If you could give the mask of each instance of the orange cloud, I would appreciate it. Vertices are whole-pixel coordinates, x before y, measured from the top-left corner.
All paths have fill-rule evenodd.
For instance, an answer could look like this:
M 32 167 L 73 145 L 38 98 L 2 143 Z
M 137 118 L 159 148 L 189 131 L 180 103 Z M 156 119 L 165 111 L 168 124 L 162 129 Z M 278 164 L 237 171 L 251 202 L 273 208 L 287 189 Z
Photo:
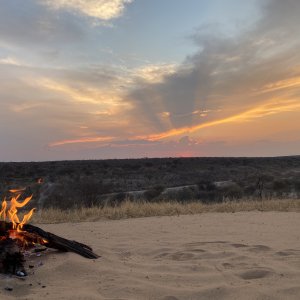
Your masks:
M 111 141 L 115 138 L 113 137 L 85 137 L 87 138 L 75 139 L 65 140 L 54 142 L 48 145 L 51 147 L 61 146 L 64 145 L 69 144 L 84 143 L 101 142 L 106 142 Z
M 224 118 L 199 124 L 189 127 L 183 127 L 170 130 L 156 134 L 152 134 L 143 136 L 137 136 L 127 139 L 130 140 L 140 140 L 157 141 L 180 135 L 191 133 L 209 127 L 216 126 L 228 123 L 239 122 L 245 122 L 250 120 L 284 112 L 294 111 L 300 109 L 300 105 L 299 101 L 293 100 L 283 100 L 279 103 L 274 100 L 271 102 L 269 102 L 252 109 L 246 111 L 229 117 Z M 49 147 L 61 146 L 66 144 L 87 143 L 102 142 L 115 141 L 118 137 L 107 136 L 109 137 L 91 137 L 75 139 L 65 140 L 51 143 Z
M 295 78 L 291 78 L 284 80 L 278 81 L 274 83 L 264 86 L 261 92 L 262 93 L 266 93 L 275 91 L 283 89 L 293 88 L 298 87 L 300 86 L 300 77 L 293 77 Z
M 288 101 L 287 99 L 286 103 L 278 104 L 275 102 L 270 102 L 249 110 L 236 115 L 217 120 L 211 121 L 204 123 L 198 124 L 194 126 L 188 127 L 183 127 L 174 129 L 160 133 L 156 134 L 152 134 L 147 136 L 141 136 L 135 138 L 137 139 L 143 139 L 151 141 L 156 141 L 164 139 L 171 137 L 180 135 L 194 132 L 204 128 L 215 126 L 227 123 L 248 121 L 248 120 L 282 112 L 292 111 L 296 109 L 300 109 L 300 105 L 299 101 Z
M 55 91 L 66 95 L 72 99 L 80 102 L 87 103 L 99 104 L 99 97 L 102 101 L 104 97 L 100 97 L 100 93 L 98 90 L 92 89 L 91 88 L 87 91 L 82 91 L 78 89 L 73 88 L 65 84 L 61 83 L 58 82 L 48 78 L 41 78 L 36 81 L 36 83 L 40 86 L 49 90 Z M 107 96 L 105 99 L 111 99 L 112 97 L 108 98 Z M 109 103 L 110 105 L 113 103 Z

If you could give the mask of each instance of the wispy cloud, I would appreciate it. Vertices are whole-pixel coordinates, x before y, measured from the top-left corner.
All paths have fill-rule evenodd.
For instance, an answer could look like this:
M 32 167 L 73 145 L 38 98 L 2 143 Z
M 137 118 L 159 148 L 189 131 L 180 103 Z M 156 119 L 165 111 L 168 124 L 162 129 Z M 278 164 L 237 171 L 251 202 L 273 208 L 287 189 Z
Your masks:
M 261 105 L 238 114 L 223 118 L 201 123 L 190 127 L 186 127 L 178 128 L 156 134 L 141 136 L 128 137 L 127 141 L 146 141 L 153 142 L 168 139 L 172 137 L 185 135 L 193 133 L 205 128 L 219 126 L 223 124 L 234 123 L 239 123 L 248 122 L 254 119 L 266 117 L 270 115 L 279 114 L 285 112 L 293 112 L 297 111 L 300 112 L 300 104 L 298 100 L 285 100 L 281 99 L 281 101 L 272 101 Z M 121 137 L 100 137 L 96 136 L 94 137 L 85 137 L 77 139 L 67 140 L 56 142 L 54 142 L 48 145 L 52 147 L 57 146 L 61 146 L 66 144 L 87 143 L 94 143 L 105 142 L 110 141 L 117 144 Z
M 296 76 L 296 77 L 289 78 L 284 80 L 279 80 L 279 81 L 268 84 L 265 86 L 263 86 L 259 92 L 260 93 L 267 93 L 282 90 L 294 89 L 295 87 L 296 89 L 300 88 L 300 76 Z
M 103 91 L 96 89 L 86 87 L 86 89 L 85 90 L 79 89 L 77 87 L 77 89 L 64 83 L 58 82 L 52 79 L 46 78 L 41 78 L 36 80 L 36 84 L 41 87 L 46 89 L 49 90 L 60 93 L 65 95 L 70 99 L 84 103 L 92 103 L 96 104 L 102 102 L 102 104 L 106 103 L 108 98 L 107 94 L 103 96 Z M 113 105 L 113 103 L 112 94 L 110 98 L 109 96 L 109 105 Z
M 135 80 L 143 80 L 148 83 L 158 83 L 163 82 L 165 77 L 173 74 L 176 73 L 176 67 L 177 69 L 178 65 L 174 63 L 172 64 L 166 64 L 163 63 L 159 64 L 147 64 L 135 69 L 131 72 L 132 79 Z
M 0 64 L 9 65 L 17 66 L 21 66 L 22 64 L 16 59 L 12 57 L 6 57 L 4 58 L 0 58 Z
M 83 14 L 87 16 L 103 20 L 108 20 L 119 17 L 121 15 L 122 15 L 126 5 L 132 2 L 134 0 L 37 0 L 41 3 L 53 9 L 63 9 Z
M 64 140 L 56 142 L 50 143 L 49 146 L 52 147 L 64 145 L 69 144 L 85 143 L 106 142 L 111 141 L 115 138 L 114 137 L 110 137 L 106 136 L 104 137 L 87 137 L 80 139 L 68 140 Z
M 198 131 L 205 128 L 212 127 L 228 123 L 246 122 L 256 118 L 260 118 L 265 117 L 269 115 L 278 114 L 284 112 L 300 111 L 300 104 L 298 100 L 290 101 L 292 100 L 280 100 L 283 102 L 279 103 L 277 101 L 263 104 L 257 107 L 241 113 L 224 118 L 218 119 L 188 127 L 184 127 L 173 129 L 168 131 L 150 135 L 146 136 L 134 137 L 137 139 L 142 139 L 146 140 L 155 141 L 164 139 L 176 136 L 188 134 Z

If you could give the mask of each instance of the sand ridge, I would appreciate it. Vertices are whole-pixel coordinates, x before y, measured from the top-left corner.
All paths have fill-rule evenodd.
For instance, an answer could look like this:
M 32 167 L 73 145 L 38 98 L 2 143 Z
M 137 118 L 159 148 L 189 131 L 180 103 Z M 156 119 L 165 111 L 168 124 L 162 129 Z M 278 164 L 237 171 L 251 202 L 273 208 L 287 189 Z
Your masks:
M 25 281 L 0 275 L 0 299 L 7 299 L 120 299 L 156 299 L 160 300 L 203 299 L 300 299 L 300 238 L 299 234 L 300 222 L 299 213 L 249 212 L 247 213 L 211 213 L 189 216 L 157 217 L 88 223 L 70 223 L 46 225 L 41 226 L 48 231 L 89 244 L 102 257 L 97 260 L 89 260 L 72 253 L 60 253 L 49 251 L 40 257 L 30 257 L 31 262 L 35 267 L 31 269 L 33 273 Z M 3 290 L 7 286 L 13 287 L 13 291 Z

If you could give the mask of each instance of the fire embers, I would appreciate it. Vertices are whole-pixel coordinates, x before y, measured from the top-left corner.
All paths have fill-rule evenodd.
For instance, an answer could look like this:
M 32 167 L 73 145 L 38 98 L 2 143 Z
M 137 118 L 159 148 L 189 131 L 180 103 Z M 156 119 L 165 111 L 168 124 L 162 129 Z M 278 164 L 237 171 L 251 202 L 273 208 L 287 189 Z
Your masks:
M 48 241 L 35 234 L 23 230 L 24 225 L 29 221 L 35 209 L 31 209 L 28 213 L 23 215 L 21 221 L 18 214 L 18 209 L 25 207 L 29 203 L 32 198 L 32 196 L 26 198 L 22 200 L 20 200 L 23 190 L 9 190 L 11 196 L 7 199 L 4 199 L 1 205 L 0 216 L 0 273 L 7 273 L 19 276 L 26 276 L 27 274 L 23 265 L 24 261 L 25 261 L 24 256 L 25 251 L 29 250 L 39 244 L 42 245 Z
M 21 277 L 27 276 L 27 273 L 23 265 L 25 261 L 23 253 L 20 250 L 18 246 L 15 242 L 15 241 L 9 238 L 7 238 L 0 243 L 0 271 L 1 273 L 12 274 Z
M 28 222 L 32 216 L 35 209 L 35 208 L 31 209 L 28 213 L 24 215 L 22 221 L 20 221 L 18 214 L 18 209 L 24 207 L 29 203 L 32 198 L 32 196 L 25 198 L 22 202 L 18 201 L 24 190 L 20 189 L 21 190 L 10 190 L 11 196 L 9 200 L 4 199 L 1 206 L 0 217 L 3 221 L 8 221 L 12 222 L 13 226 L 13 230 L 17 232 L 21 232 L 24 225 L 24 224 Z M 11 235 L 15 234 L 13 231 Z M 16 237 L 11 237 L 14 238 Z
M 27 274 L 23 265 L 24 261 L 24 257 L 30 257 L 31 254 L 40 251 L 46 250 L 50 248 L 58 250 L 62 252 L 73 252 L 90 259 L 95 259 L 99 257 L 96 253 L 93 252 L 92 248 L 82 243 L 66 239 L 49 232 L 47 232 L 40 228 L 32 225 L 28 223 L 34 211 L 34 208 L 30 210 L 27 214 L 24 214 L 21 221 L 18 215 L 18 209 L 23 207 L 30 202 L 32 196 L 28 197 L 23 200 L 19 200 L 23 190 L 10 190 L 11 196 L 8 200 L 4 199 L 1 206 L 0 215 L 0 273 L 7 273 L 19 276 L 26 276 Z
M 33 214 L 35 208 L 31 209 L 27 214 L 24 214 L 21 221 L 18 214 L 18 209 L 23 208 L 32 200 L 32 196 L 26 197 L 23 201 L 19 200 L 24 190 L 22 189 L 18 189 L 14 190 L 10 190 L 11 196 L 8 200 L 5 198 L 2 203 L 1 207 L 0 216 L 0 220 L 6 222 L 10 222 L 13 227 L 5 232 L 2 231 L 0 235 L 0 242 L 7 238 L 15 240 L 19 247 L 24 249 L 32 246 L 36 243 L 43 244 L 43 240 L 38 238 L 38 237 L 23 231 L 23 226 L 29 221 Z

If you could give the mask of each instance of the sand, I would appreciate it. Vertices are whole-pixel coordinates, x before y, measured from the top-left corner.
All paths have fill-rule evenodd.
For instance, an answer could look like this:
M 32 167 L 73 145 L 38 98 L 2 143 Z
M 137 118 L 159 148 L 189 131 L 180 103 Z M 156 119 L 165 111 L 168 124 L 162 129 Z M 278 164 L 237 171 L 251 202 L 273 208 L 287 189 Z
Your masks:
M 30 269 L 31 274 L 24 280 L 0 275 L 0 299 L 148 299 L 171 300 L 186 299 L 300 299 L 300 213 L 252 212 L 245 213 L 210 213 L 198 215 L 167 217 L 157 217 L 88 223 L 40 225 L 44 229 L 68 238 L 78 240 L 90 245 L 102 257 L 96 260 L 89 260 L 72 253 L 61 253 L 54 251 L 49 251 L 41 256 L 28 258 L 34 268 Z M 13 291 L 6 291 L 4 287 L 12 287 Z

